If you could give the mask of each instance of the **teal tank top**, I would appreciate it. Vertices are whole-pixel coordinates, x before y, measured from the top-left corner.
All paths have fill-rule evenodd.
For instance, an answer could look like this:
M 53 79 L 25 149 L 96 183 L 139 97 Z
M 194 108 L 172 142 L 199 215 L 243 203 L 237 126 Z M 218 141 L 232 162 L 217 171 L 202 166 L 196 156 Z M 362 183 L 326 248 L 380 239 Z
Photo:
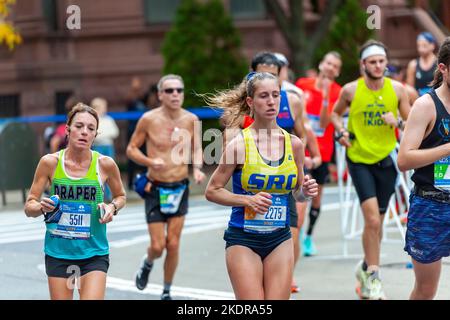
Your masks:
M 57 166 L 52 181 L 51 189 L 52 195 L 58 195 L 62 212 L 60 220 L 56 223 L 50 223 L 46 224 L 46 231 L 44 252 L 48 255 L 52 257 L 63 259 L 77 260 L 90 258 L 99 255 L 105 255 L 109 254 L 109 247 L 106 234 L 106 225 L 99 222 L 100 216 L 100 211 L 98 208 L 98 204 L 103 202 L 104 193 L 100 177 L 98 160 L 99 156 L 98 152 L 92 151 L 92 160 L 86 176 L 81 178 L 74 178 L 69 176 L 65 171 L 64 160 L 65 149 L 59 152 L 59 157 Z

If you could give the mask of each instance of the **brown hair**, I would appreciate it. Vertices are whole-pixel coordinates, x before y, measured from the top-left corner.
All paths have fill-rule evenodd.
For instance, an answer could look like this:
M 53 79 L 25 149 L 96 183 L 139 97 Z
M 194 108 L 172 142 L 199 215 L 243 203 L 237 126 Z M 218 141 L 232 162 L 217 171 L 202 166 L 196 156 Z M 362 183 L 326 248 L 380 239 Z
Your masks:
M 233 88 L 228 90 L 220 91 L 216 94 L 211 94 L 201 95 L 204 99 L 207 105 L 211 106 L 218 107 L 224 110 L 223 114 L 221 118 L 224 124 L 228 127 L 238 127 L 242 116 L 250 114 L 250 109 L 246 101 L 246 97 L 254 97 L 257 82 L 267 79 L 271 79 L 276 81 L 279 84 L 277 77 L 267 72 L 250 72 L 243 80 L 240 84 Z
M 442 44 L 439 49 L 437 63 L 439 64 L 441 63 L 450 68 L 450 37 L 447 37 Z M 433 88 L 437 88 L 442 84 L 443 80 L 443 75 L 439 69 L 438 67 L 437 67 L 434 73 L 434 78 L 433 80 L 430 84 Z
M 96 119 L 97 125 L 97 130 L 98 128 L 99 122 L 99 118 L 97 113 L 94 109 L 87 105 L 80 102 L 79 101 L 72 109 L 69 113 L 67 119 L 66 125 L 69 126 L 71 125 L 74 117 L 77 113 L 81 113 L 85 112 L 90 114 Z

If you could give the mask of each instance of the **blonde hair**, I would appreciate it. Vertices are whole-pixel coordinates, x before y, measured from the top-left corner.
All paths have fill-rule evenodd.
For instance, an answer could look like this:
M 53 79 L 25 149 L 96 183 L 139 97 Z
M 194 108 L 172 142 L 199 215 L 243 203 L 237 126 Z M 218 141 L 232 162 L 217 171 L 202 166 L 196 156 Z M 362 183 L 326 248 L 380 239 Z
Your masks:
M 201 95 L 204 99 L 207 105 L 223 109 L 223 114 L 221 118 L 225 126 L 231 128 L 238 127 L 243 116 L 250 114 L 250 108 L 246 101 L 246 97 L 254 97 L 258 81 L 259 82 L 268 79 L 275 80 L 279 86 L 279 82 L 277 77 L 267 72 L 250 72 L 243 80 L 240 84 L 231 89 L 219 91 L 215 94 L 207 94 Z

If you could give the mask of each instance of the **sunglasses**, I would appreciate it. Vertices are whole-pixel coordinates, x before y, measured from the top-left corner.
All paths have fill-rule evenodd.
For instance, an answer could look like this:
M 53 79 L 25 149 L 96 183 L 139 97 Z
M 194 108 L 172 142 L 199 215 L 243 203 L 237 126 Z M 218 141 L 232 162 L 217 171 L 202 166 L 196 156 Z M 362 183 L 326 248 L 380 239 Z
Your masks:
M 175 90 L 180 94 L 184 92 L 184 88 L 167 88 L 163 90 L 164 92 L 164 93 L 168 94 L 172 94 Z

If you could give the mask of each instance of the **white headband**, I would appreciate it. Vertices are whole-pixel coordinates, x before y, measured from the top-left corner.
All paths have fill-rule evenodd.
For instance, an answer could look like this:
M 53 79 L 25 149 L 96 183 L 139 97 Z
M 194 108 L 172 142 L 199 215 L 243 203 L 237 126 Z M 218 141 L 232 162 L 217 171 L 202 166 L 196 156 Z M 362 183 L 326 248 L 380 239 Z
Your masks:
M 387 56 L 384 48 L 378 45 L 372 45 L 364 49 L 364 50 L 361 55 L 361 60 L 363 60 L 371 56 L 378 55 L 380 55 Z

